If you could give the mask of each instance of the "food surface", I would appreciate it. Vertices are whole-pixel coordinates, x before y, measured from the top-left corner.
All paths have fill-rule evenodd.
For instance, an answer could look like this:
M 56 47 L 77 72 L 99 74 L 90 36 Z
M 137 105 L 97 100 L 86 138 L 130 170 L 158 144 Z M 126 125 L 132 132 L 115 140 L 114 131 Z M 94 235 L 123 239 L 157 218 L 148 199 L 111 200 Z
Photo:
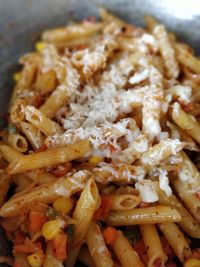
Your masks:
M 13 246 L 13 258 L 0 256 L 0 262 L 5 262 L 15 267 L 60 267 L 64 266 L 71 267 L 81 262 L 90 267 L 164 267 L 200 267 L 200 247 L 194 245 L 200 238 L 200 148 L 200 59 L 196 58 L 191 48 L 179 41 L 173 33 L 167 31 L 164 25 L 149 16 L 145 16 L 146 28 L 141 28 L 128 24 L 104 9 L 100 9 L 100 21 L 93 17 L 89 17 L 80 22 L 71 22 L 66 26 L 44 31 L 35 51 L 24 55 L 20 59 L 21 71 L 13 76 L 16 82 L 9 108 L 8 125 L 1 133 L 0 150 L 0 223 Z

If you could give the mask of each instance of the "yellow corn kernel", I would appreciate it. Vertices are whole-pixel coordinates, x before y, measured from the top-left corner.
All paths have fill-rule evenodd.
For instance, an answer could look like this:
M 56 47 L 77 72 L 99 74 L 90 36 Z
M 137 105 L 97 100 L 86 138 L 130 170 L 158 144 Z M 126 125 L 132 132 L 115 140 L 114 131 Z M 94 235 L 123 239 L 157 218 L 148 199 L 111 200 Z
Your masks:
M 65 222 L 60 219 L 57 219 L 48 221 L 43 225 L 42 230 L 42 234 L 46 240 L 50 240 L 54 238 L 60 231 L 64 226 L 65 224 Z
M 93 164 L 97 164 L 102 161 L 102 157 L 98 156 L 92 156 L 89 160 L 89 162 Z
M 27 260 L 31 267 L 41 267 L 43 264 L 44 256 L 40 253 L 36 253 L 29 255 L 27 258 Z
M 35 49 L 39 52 L 40 52 L 45 48 L 46 44 L 44 42 L 40 42 L 40 41 L 35 44 Z
M 19 81 L 21 74 L 20 72 L 16 72 L 15 74 L 14 72 L 13 79 L 16 83 L 17 82 Z
M 58 211 L 66 214 L 72 209 L 73 205 L 73 199 L 64 197 L 60 197 L 60 198 L 54 201 L 53 204 L 53 208 Z
M 184 267 L 200 267 L 200 260 L 199 259 L 191 258 L 189 259 L 185 262 Z

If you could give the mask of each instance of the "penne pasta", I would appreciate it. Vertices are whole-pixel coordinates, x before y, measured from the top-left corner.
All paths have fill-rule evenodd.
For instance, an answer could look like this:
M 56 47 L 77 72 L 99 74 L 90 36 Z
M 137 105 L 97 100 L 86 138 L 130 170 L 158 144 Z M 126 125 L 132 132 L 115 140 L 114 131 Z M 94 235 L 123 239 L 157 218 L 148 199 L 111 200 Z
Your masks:
M 100 9 L 99 7 L 99 13 L 102 20 L 104 22 L 108 24 L 112 22 L 116 23 L 120 28 L 120 26 L 122 27 L 125 23 L 125 22 L 116 16 L 109 12 L 105 9 L 101 7 Z
M 32 106 L 25 106 L 23 110 L 25 117 L 25 119 L 38 129 L 42 131 L 46 136 L 51 135 L 62 132 L 61 131 L 61 127 L 55 122 L 46 117 L 45 115 L 34 107 Z
M 87 178 L 91 175 L 87 172 L 79 171 L 81 172 L 76 173 L 70 177 L 61 178 L 42 185 L 34 188 L 31 192 L 26 193 L 19 196 L 14 196 L 1 207 L 0 212 L 0 216 L 5 217 L 10 217 L 18 215 L 22 212 L 26 212 L 34 205 L 41 202 L 46 204 L 51 203 L 56 199 L 62 196 L 70 196 L 75 193 L 82 190 L 87 181 Z
M 193 55 L 185 46 L 180 44 L 176 44 L 175 47 L 176 52 L 178 61 L 184 66 L 188 67 L 191 70 L 195 73 L 199 74 L 200 72 L 200 60 L 194 56 Z
M 26 122 L 21 122 L 20 125 L 20 127 L 22 131 L 28 140 L 31 144 L 34 150 L 38 150 L 41 146 L 42 148 L 43 140 L 42 134 L 39 129 L 38 129 L 30 123 Z
M 22 152 L 26 152 L 28 148 L 28 146 L 27 142 L 25 138 L 19 134 L 9 134 L 7 138 L 7 141 L 9 145 L 18 151 L 24 153 Z
M 120 230 L 119 232 L 118 230 L 118 237 L 114 242 L 112 245 L 112 247 L 116 255 L 123 267 L 132 267 L 130 266 L 144 267 L 144 265 L 140 259 L 139 255 L 137 253 L 133 248 L 127 239 Z
M 156 264 L 160 264 L 160 266 L 164 266 L 165 263 L 167 259 L 167 257 L 163 250 L 161 242 L 155 225 L 145 224 L 147 225 L 141 225 L 140 227 L 140 231 L 147 251 L 148 259 L 148 267 L 156 267 Z
M 175 195 L 173 195 L 169 197 L 161 190 L 157 188 L 158 195 L 159 199 L 159 203 L 162 205 L 165 205 L 170 206 L 174 208 L 178 211 L 181 216 L 181 221 L 177 222 L 180 227 L 190 236 L 194 238 L 200 238 L 200 226 L 197 220 L 196 221 L 193 217 L 183 205 L 177 198 Z
M 148 167 L 149 167 L 160 164 L 158 163 L 171 155 L 173 155 L 180 151 L 184 146 L 184 144 L 177 140 L 167 139 L 165 140 L 160 140 L 162 141 L 158 144 L 153 145 L 155 146 L 148 148 L 150 149 L 145 152 L 144 152 L 140 160 L 141 160 L 142 164 L 143 164 Z
M 103 23 L 94 23 L 78 24 L 79 23 L 75 24 L 64 27 L 57 28 L 45 31 L 42 36 L 42 40 L 48 43 L 57 43 L 67 41 L 72 39 L 76 39 L 81 37 L 90 36 L 101 30 L 103 25 L 101 24 Z
M 108 225 L 117 226 L 123 225 L 150 224 L 162 223 L 171 222 L 179 222 L 181 219 L 181 217 L 177 210 L 171 207 L 159 205 L 160 206 L 156 206 L 144 208 L 137 208 L 130 210 L 126 211 L 110 212 L 108 216 L 106 221 Z
M 184 111 L 181 108 L 179 103 L 175 102 L 173 105 L 172 117 L 174 121 L 179 127 L 183 129 L 190 135 L 200 144 L 200 138 L 199 133 L 200 129 L 200 125 L 196 120 L 194 116 L 188 114 Z
M 113 266 L 113 261 L 111 257 L 111 255 L 107 248 L 102 234 L 100 228 L 97 223 L 93 221 L 90 226 L 89 230 L 88 230 L 86 238 L 86 242 L 88 246 L 90 253 L 93 258 L 96 267 L 102 267 L 106 266 L 111 267 Z
M 164 63 L 166 68 L 167 76 L 170 78 L 177 78 L 179 74 L 179 69 L 175 56 L 175 52 L 171 44 L 167 33 L 164 26 L 162 25 L 156 25 L 153 29 L 153 34 L 157 40 L 160 53 L 163 58 Z
M 21 153 L 17 150 L 7 145 L 0 145 L 0 150 L 4 158 L 10 163 L 14 161 L 15 160 L 19 159 L 24 155 Z
M 120 194 L 118 195 L 113 195 L 112 198 L 112 204 L 110 208 L 110 209 L 114 211 L 127 210 L 131 210 L 137 206 L 138 206 L 141 200 L 140 201 L 140 197 L 129 194 Z
M 79 254 L 78 259 L 87 266 L 90 267 L 96 267 L 95 263 L 87 247 L 86 246 L 82 246 L 82 247 Z
M 175 223 L 165 223 L 163 224 L 159 224 L 159 227 L 162 232 L 172 248 L 179 259 L 182 263 L 184 263 L 186 259 L 190 257 L 191 255 L 191 251 L 188 243 L 186 239 Z
M 66 162 L 83 157 L 86 154 L 90 151 L 90 145 L 88 141 L 87 140 L 83 140 L 71 145 L 49 149 L 43 152 L 40 152 L 24 156 L 19 159 L 14 160 L 9 166 L 7 170 L 9 174 L 14 174 L 24 172 L 31 170 L 42 168 L 55 165 Z
M 9 190 L 11 181 L 11 177 L 5 174 L 6 173 L 1 173 L 0 176 L 0 208 L 3 205 L 6 199 L 8 191 Z
M 53 70 L 49 70 L 45 72 L 41 70 L 39 70 L 37 74 L 37 77 L 34 86 L 35 90 L 37 90 L 41 95 L 45 95 L 52 92 L 56 87 L 57 85 L 57 79 L 56 74 Z
M 75 209 L 73 213 L 73 218 L 76 222 L 75 227 L 74 239 L 72 249 L 66 263 L 69 267 L 73 266 L 77 258 L 82 244 L 91 224 L 94 213 L 98 207 L 100 203 L 100 198 L 99 194 L 98 189 L 92 177 L 91 179 L 89 179 L 78 201 Z

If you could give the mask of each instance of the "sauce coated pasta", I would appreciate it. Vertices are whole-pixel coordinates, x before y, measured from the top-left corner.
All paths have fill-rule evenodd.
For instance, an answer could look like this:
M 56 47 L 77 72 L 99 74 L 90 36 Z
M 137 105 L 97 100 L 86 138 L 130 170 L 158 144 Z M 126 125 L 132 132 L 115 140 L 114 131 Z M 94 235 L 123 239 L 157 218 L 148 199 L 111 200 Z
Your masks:
M 0 223 L 13 246 L 13 259 L 1 255 L 0 259 L 15 267 L 60 267 L 64 266 L 72 267 L 81 262 L 90 267 L 140 267 L 144 266 L 153 267 L 200 266 L 200 248 L 194 245 L 200 237 L 200 175 L 199 171 L 200 117 L 200 99 L 197 91 L 200 72 L 200 59 L 195 57 L 190 47 L 178 41 L 175 36 L 167 31 L 164 25 L 149 16 L 145 16 L 146 28 L 143 29 L 126 23 L 104 9 L 100 9 L 100 21 L 90 17 L 67 26 L 43 31 L 41 41 L 36 44 L 36 50 L 21 57 L 22 70 L 14 76 L 16 82 L 9 108 L 8 127 L 2 130 L 0 145 Z

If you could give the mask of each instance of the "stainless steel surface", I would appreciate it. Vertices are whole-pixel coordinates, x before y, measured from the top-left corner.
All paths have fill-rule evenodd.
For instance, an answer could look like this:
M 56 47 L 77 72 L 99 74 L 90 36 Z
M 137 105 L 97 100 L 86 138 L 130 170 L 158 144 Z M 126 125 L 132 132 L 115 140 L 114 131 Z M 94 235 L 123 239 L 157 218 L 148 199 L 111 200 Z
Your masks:
M 17 67 L 17 61 L 20 56 L 33 48 L 33 44 L 43 30 L 49 27 L 66 24 L 70 20 L 77 20 L 89 15 L 98 15 L 97 10 L 98 6 L 103 6 L 128 21 L 137 25 L 143 25 L 143 14 L 150 14 L 154 16 L 164 23 L 170 30 L 175 31 L 180 38 L 191 45 L 196 51 L 200 53 L 200 48 L 199 44 L 200 40 L 200 1 L 196 0 L 107 0 L 20 0 L 0 0 L 0 114 L 5 113 L 12 86 L 12 73 Z M 0 245 L 2 239 L 0 237 Z

